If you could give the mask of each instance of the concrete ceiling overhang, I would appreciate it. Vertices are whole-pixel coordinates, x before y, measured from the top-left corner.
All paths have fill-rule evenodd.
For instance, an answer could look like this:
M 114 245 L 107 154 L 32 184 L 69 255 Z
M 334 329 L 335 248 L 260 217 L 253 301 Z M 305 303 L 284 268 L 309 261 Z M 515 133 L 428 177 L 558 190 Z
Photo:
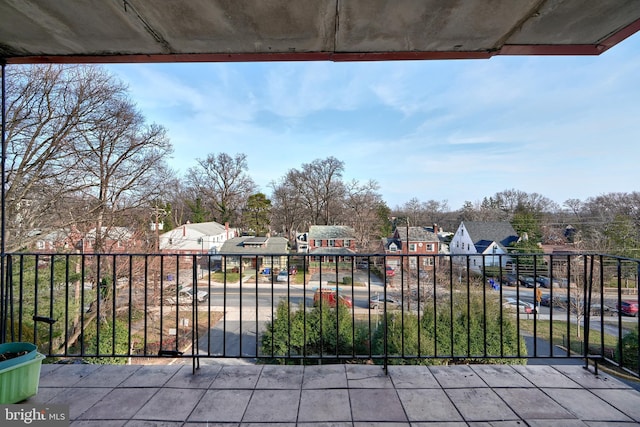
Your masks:
M 495 55 L 597 55 L 640 30 L 640 0 L 296 0 L 3 0 L 0 4 L 0 59 L 7 63 L 50 63 L 186 62 L 318 60 L 347 61 L 371 60 L 488 58 Z

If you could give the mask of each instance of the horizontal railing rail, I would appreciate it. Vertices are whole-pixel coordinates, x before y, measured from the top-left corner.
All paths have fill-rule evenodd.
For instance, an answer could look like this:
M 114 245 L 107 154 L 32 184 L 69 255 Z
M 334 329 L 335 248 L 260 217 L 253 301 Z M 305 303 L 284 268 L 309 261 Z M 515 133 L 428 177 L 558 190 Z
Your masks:
M 246 358 L 268 363 L 316 363 L 325 362 L 382 363 L 525 363 L 527 359 L 551 359 L 572 358 L 605 362 L 637 376 L 640 371 L 640 348 L 638 340 L 638 293 L 640 260 L 596 254 L 443 255 L 369 254 L 338 258 L 335 254 L 252 254 L 240 255 L 16 253 L 5 256 L 5 287 L 0 294 L 0 342 L 26 341 L 35 343 L 42 354 L 55 359 L 78 359 L 100 363 L 137 363 L 146 358 L 191 358 L 195 364 L 206 358 Z

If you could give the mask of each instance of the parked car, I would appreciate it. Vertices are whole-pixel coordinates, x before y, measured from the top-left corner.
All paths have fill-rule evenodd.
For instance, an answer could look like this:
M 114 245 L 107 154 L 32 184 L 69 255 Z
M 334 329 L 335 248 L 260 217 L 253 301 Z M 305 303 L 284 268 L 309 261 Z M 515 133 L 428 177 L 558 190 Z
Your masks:
M 283 270 L 279 272 L 276 278 L 276 281 L 281 282 L 287 282 L 288 280 L 289 274 L 287 270 Z
M 166 303 L 170 305 L 176 305 L 176 302 L 181 305 L 184 304 L 192 304 L 194 297 L 194 290 L 190 287 L 186 287 L 179 290 L 177 300 L 175 296 L 171 296 L 166 299 Z M 200 290 L 199 289 L 195 295 L 198 302 L 204 302 L 208 297 L 208 292 Z
M 533 277 L 531 276 L 522 276 L 522 274 L 519 278 L 519 280 L 520 284 L 528 288 L 533 288 L 535 285 L 535 281 Z
M 520 312 L 529 314 L 534 312 L 534 308 L 533 304 L 513 298 L 506 298 L 503 302 L 503 307 L 507 309 L 511 309 L 515 310 L 517 307 Z
M 298 272 L 297 266 L 290 266 L 289 269 L 289 275 L 296 275 Z
M 503 283 L 508 286 L 515 286 L 518 284 L 518 280 L 516 275 L 514 274 L 507 274 L 502 277 L 502 283 Z
M 639 311 L 638 303 L 634 301 L 622 301 L 619 310 L 623 315 L 637 317 L 638 315 L 638 309 Z
M 535 280 L 539 285 L 540 287 L 549 288 L 551 285 L 551 281 L 549 277 L 543 276 L 536 276 Z
M 350 309 L 353 305 L 353 302 L 350 297 L 340 294 L 335 291 L 331 290 L 317 290 L 314 295 L 314 306 L 319 306 L 321 299 L 323 305 L 331 307 L 336 307 L 337 300 L 342 305 Z
M 385 272 L 387 277 L 391 277 L 395 276 L 395 270 L 390 266 L 386 266 L 386 268 Z
M 554 295 L 553 300 L 553 304 L 554 308 L 566 309 L 568 305 L 568 300 L 566 295 Z M 544 294 L 541 298 L 540 305 L 545 306 L 551 306 L 551 294 Z M 574 307 L 576 304 L 576 300 L 572 296 L 571 302 Z
M 382 295 L 376 295 L 370 299 L 369 305 L 371 309 L 384 308 L 385 304 L 385 297 Z M 393 298 L 387 296 L 386 299 L 387 308 L 391 309 L 399 307 L 400 303 Z
M 366 260 L 361 260 L 356 263 L 356 268 L 361 269 L 368 269 L 369 265 L 368 261 Z
M 593 305 L 592 303 L 590 313 L 591 311 L 591 316 L 599 316 L 603 314 L 614 315 L 616 310 L 606 305 L 594 304 Z
M 560 307 L 561 308 L 566 308 L 567 306 L 567 297 L 565 296 L 561 296 L 555 295 L 553 298 L 553 304 L 556 308 Z M 544 294 L 540 299 L 540 305 L 544 306 L 545 307 L 550 307 L 551 305 L 551 294 Z

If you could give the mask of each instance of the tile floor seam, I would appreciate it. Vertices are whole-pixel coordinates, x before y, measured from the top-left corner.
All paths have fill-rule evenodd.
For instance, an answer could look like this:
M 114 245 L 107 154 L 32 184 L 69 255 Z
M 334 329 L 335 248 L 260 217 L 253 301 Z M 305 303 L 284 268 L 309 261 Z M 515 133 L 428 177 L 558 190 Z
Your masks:
M 355 423 L 354 419 L 353 402 L 352 402 L 350 390 L 349 383 L 348 373 L 345 367 L 345 373 L 347 377 L 347 382 L 346 386 L 348 401 L 349 399 L 349 410 L 351 421 L 351 422 L 352 427 Z
M 148 399 L 141 405 L 139 407 L 129 418 L 128 422 L 127 423 L 133 420 L 135 420 L 135 416 L 139 413 L 141 409 L 151 401 L 151 399 L 163 389 L 163 387 L 156 387 L 156 391 L 150 395 Z M 150 387 L 125 387 L 128 388 L 134 389 L 147 388 L 152 388 Z
M 446 392 L 447 388 L 441 387 L 441 389 L 444 394 L 455 409 L 460 417 L 460 419 L 468 425 L 470 423 L 468 422 L 473 422 L 466 419 L 466 418 L 462 412 L 455 403 L 452 399 L 450 395 Z M 455 388 L 458 389 L 460 388 Z
M 494 388 L 490 387 L 489 388 L 506 406 L 508 408 L 518 417 L 518 419 L 526 424 L 528 424 L 525 419 L 521 416 L 517 410 L 513 407 L 504 399 L 502 397 L 500 394 L 495 392 Z
M 411 422 L 408 411 L 407 410 L 403 401 L 402 400 L 397 388 L 396 387 L 392 377 L 391 374 L 386 374 L 390 376 L 390 380 L 396 395 L 401 406 L 402 407 L 405 418 L 407 421 L 407 423 L 411 424 Z
M 209 388 L 207 387 L 204 392 L 200 395 L 200 397 L 195 404 L 189 413 L 185 418 L 182 423 L 182 425 L 184 425 L 194 412 L 196 408 L 197 408 L 199 404 L 205 396 L 207 391 Z M 183 390 L 185 389 L 183 388 L 182 388 Z
M 576 381 L 575 381 L 567 374 L 558 369 L 554 366 L 550 364 L 550 368 L 561 375 L 567 379 L 571 382 L 575 384 L 580 388 L 584 388 L 581 384 Z M 587 369 L 589 368 L 585 368 L 586 371 L 592 373 L 595 377 L 595 373 L 592 372 Z
M 300 410 L 302 406 L 302 383 L 304 380 L 304 369 L 303 367 L 302 379 L 300 385 L 298 397 L 298 407 L 296 412 L 296 416 L 295 425 L 298 425 L 299 423 L 300 414 Z
M 612 407 L 632 420 L 637 423 L 640 421 L 640 419 L 637 419 L 631 415 L 627 413 L 624 409 L 620 408 L 613 403 L 606 400 L 596 394 L 593 389 L 589 388 L 590 389 L 584 388 L 586 390 L 595 397 L 604 402 L 608 404 Z M 613 389 L 608 389 L 611 390 L 626 390 L 626 388 L 615 388 Z M 598 389 L 601 390 L 603 389 Z
M 251 393 L 248 400 L 241 417 L 240 416 L 240 421 L 236 424 L 241 425 L 244 423 L 248 423 L 251 421 L 244 421 L 245 417 L 246 416 L 252 400 L 254 396 L 256 389 L 254 388 L 251 392 Z M 257 385 L 257 380 L 256 383 Z
M 599 400 L 610 406 L 632 421 L 616 421 L 619 422 L 627 423 L 635 421 L 635 418 L 629 415 L 624 411 L 619 409 L 600 397 L 591 392 L 591 390 L 581 387 L 580 389 L 588 392 L 594 396 Z M 586 420 L 561 403 L 556 401 L 552 396 L 548 394 L 541 388 L 538 389 L 553 400 L 560 406 L 576 418 L 585 422 L 589 421 L 602 423 L 603 420 Z M 562 389 L 570 391 L 577 390 L 573 388 L 559 387 L 544 387 L 547 388 L 557 390 L 562 390 Z M 604 422 L 610 421 L 608 420 L 604 420 Z

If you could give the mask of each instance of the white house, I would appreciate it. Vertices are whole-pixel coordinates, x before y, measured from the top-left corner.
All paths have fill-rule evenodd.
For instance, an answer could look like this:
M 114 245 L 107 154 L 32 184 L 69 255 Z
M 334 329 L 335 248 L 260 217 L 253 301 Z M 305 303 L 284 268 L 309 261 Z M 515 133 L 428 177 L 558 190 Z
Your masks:
M 203 223 L 189 223 L 182 225 L 159 236 L 159 248 L 161 252 L 177 253 L 184 254 L 201 254 L 218 253 L 225 241 L 238 235 L 238 230 L 234 228 L 230 228 L 228 224 L 222 225 L 216 222 L 207 222 Z
M 481 272 L 482 266 L 499 266 L 506 267 L 510 263 L 511 259 L 507 254 L 508 252 L 507 248 L 513 243 L 520 239 L 517 234 L 509 222 L 477 222 L 469 221 L 467 222 L 461 222 L 450 243 L 450 251 L 451 255 L 461 254 L 468 255 L 483 255 L 475 257 L 473 256 L 469 257 L 469 266 L 472 271 Z M 452 258 L 455 263 L 466 263 L 467 257 L 454 257 Z

